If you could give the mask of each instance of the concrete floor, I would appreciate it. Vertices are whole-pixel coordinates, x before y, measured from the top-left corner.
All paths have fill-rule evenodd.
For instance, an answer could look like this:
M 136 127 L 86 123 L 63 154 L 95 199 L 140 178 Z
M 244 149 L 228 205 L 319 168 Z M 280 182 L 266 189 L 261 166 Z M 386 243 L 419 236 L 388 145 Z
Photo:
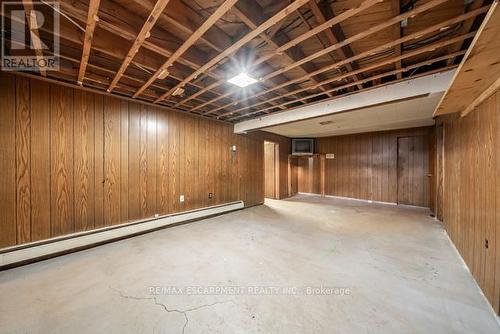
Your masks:
M 185 225 L 167 229 L 0 273 L 0 333 L 267 333 L 500 333 L 500 327 L 496 317 L 454 249 L 441 226 L 429 216 L 427 210 L 327 198 L 299 196 L 287 201 L 268 201 L 264 205 Z M 223 291 L 214 291 L 209 287 L 234 287 Z M 324 287 L 311 291 L 310 287 Z

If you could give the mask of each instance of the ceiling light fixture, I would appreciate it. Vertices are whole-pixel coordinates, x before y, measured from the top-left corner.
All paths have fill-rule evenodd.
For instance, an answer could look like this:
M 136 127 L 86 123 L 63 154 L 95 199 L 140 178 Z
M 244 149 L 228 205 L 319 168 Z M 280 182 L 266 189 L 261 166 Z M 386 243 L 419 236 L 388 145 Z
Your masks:
M 243 72 L 228 80 L 228 82 L 238 86 L 241 87 L 245 87 L 254 83 L 258 82 L 259 81 L 249 76 L 247 73 Z

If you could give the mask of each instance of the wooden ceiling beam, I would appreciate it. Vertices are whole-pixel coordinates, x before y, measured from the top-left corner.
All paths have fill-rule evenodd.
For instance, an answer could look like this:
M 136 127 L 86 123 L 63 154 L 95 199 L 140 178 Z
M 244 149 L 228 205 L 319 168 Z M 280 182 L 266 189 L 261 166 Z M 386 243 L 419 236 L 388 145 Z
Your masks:
M 78 74 L 77 84 L 82 86 L 85 75 L 86 68 L 90 54 L 91 46 L 95 28 L 97 23 L 99 19 L 97 14 L 99 9 L 100 0 L 90 0 L 88 8 L 88 12 L 86 21 L 86 25 L 84 41 L 81 60 L 80 66 Z
M 28 22 L 28 26 L 30 31 L 30 40 L 35 51 L 36 58 L 38 64 L 43 64 L 43 49 L 39 34 L 38 27 L 36 12 L 33 9 L 33 4 L 31 0 L 23 0 L 23 5 L 25 13 L 26 18 L 26 22 Z M 38 70 L 41 76 L 46 76 L 46 68 L 38 66 Z
M 97 32 L 101 35 L 107 35 L 112 34 L 130 41 L 135 39 L 137 34 L 130 26 L 131 22 L 137 22 L 137 17 L 132 16 L 121 7 L 108 1 L 101 1 L 101 13 L 102 19 L 99 25 L 101 29 Z M 146 59 L 145 51 L 151 51 L 169 58 L 173 53 L 167 49 L 172 49 L 172 40 L 177 39 L 169 33 L 164 31 L 158 31 L 143 43 L 144 48 L 139 51 L 134 59 L 143 66 L 154 72 L 161 64 L 153 65 L 159 61 L 158 57 L 151 57 L 152 62 L 145 64 L 141 59 Z M 177 64 L 181 64 L 195 70 L 201 67 L 200 62 L 204 62 L 204 56 L 195 52 L 195 47 L 191 47 L 185 55 L 179 58 Z M 78 20 L 83 20 L 87 13 L 82 10 L 80 1 L 60 0 L 61 7 L 65 13 Z M 107 47 L 113 50 L 121 48 L 128 43 L 114 43 L 115 38 L 110 35 Z M 221 73 L 215 73 L 211 70 L 205 73 L 217 80 L 221 77 Z M 118 21 L 106 13 L 118 13 L 122 20 Z M 181 77 L 189 75 L 185 74 L 182 76 L 172 76 L 179 81 L 182 81 Z M 195 88 L 200 86 L 193 82 L 187 83 Z M 160 40 L 154 36 L 159 33 L 163 38 Z M 221 95 L 215 90 L 210 91 L 217 96 Z M 172 4 L 172 0 L 169 4 L 169 9 Z M 176 69 L 173 67 L 170 73 Z M 108 34 L 104 33 L 104 29 Z M 128 21 L 128 24 L 123 23 Z
M 339 81 L 350 75 L 366 72 L 382 66 L 392 64 L 398 61 L 418 55 L 422 53 L 430 51 L 462 41 L 474 35 L 473 33 L 463 35 L 459 36 L 434 43 L 399 56 L 395 56 L 390 58 L 359 69 L 350 73 L 345 73 L 328 79 L 327 81 L 332 82 Z M 393 45 L 387 46 L 381 46 L 364 52 L 352 58 L 359 59 L 368 56 L 374 52 L 371 50 L 378 50 L 375 52 L 394 46 Z M 225 108 L 222 106 L 209 112 L 212 113 Z M 403 38 L 408 38 L 421 33 L 417 31 L 417 33 L 409 35 Z M 259 103 L 250 105 L 244 108 L 257 107 Z M 315 87 L 313 86 L 301 89 L 303 92 Z M 235 111 L 224 113 L 223 115 L 234 113 Z M 349 61 L 351 59 L 347 59 L 341 62 Z M 275 99 L 272 98 L 267 100 L 269 101 Z M 292 91 L 293 93 L 297 93 L 297 91 Z M 242 108 L 237 111 L 244 110 Z M 286 97 L 286 94 L 281 97 Z
M 170 0 L 168 11 L 161 14 L 158 23 L 174 27 L 184 34 L 191 35 L 203 24 L 206 18 L 198 12 L 185 4 L 182 0 Z M 232 42 L 230 37 L 226 32 L 214 25 L 208 29 L 204 35 L 200 37 L 199 41 L 212 48 L 217 52 L 221 52 L 226 48 L 230 46 Z M 117 0 L 117 2 L 126 6 L 130 1 L 150 12 L 154 5 L 154 0 Z
M 400 0 L 391 0 L 391 4 L 393 15 L 396 16 L 401 14 L 401 5 Z M 393 34 L 395 39 L 397 39 L 401 38 L 402 34 L 401 22 L 396 23 L 398 24 L 394 24 L 393 29 Z M 402 47 L 401 49 L 401 44 L 397 44 L 394 48 L 394 54 L 397 56 L 401 55 Z M 396 65 L 396 69 L 400 69 L 402 67 L 402 63 L 397 61 Z M 402 77 L 402 72 L 397 73 L 397 79 L 401 79 Z
M 265 20 L 262 16 L 263 8 L 254 0 L 240 0 L 236 6 L 232 10 L 250 29 L 257 29 L 258 25 L 263 23 Z M 283 55 L 290 64 L 306 56 L 299 47 L 294 47 L 283 53 Z M 275 50 L 279 48 L 279 43 L 283 44 L 283 42 L 277 40 L 276 42 L 264 32 L 260 36 L 267 44 L 267 45 Z M 317 69 L 315 65 L 311 63 L 309 63 L 299 67 L 306 75 L 311 72 Z M 280 35 L 281 39 L 285 39 L 287 43 L 291 39 L 284 33 Z M 312 82 L 317 82 L 316 77 L 311 77 Z M 319 89 L 326 90 L 322 85 Z M 322 77 L 318 80 L 324 79 Z
M 64 60 L 75 64 L 76 66 L 68 68 L 64 62 L 61 63 L 58 71 L 51 71 L 47 73 L 47 76 L 60 79 L 61 75 L 66 80 L 74 83 L 74 77 L 78 76 L 78 71 L 81 60 L 78 58 L 73 58 L 59 53 L 58 57 L 62 60 Z M 110 81 L 109 77 L 98 74 L 90 71 L 86 71 L 85 79 L 89 81 L 98 83 L 106 87 Z M 122 85 L 118 87 L 124 91 L 128 91 L 133 93 L 136 90 L 132 87 L 127 85 Z M 86 68 L 90 69 L 105 70 L 102 68 L 88 63 Z M 26 47 L 25 43 L 21 43 L 18 41 L 13 41 L 7 38 L 6 40 L 19 46 Z M 46 50 L 46 53 L 50 55 L 55 56 L 55 54 L 49 50 Z M 154 99 L 158 96 L 150 96 L 151 99 Z
M 393 70 L 372 76 L 353 82 L 340 86 L 334 88 L 332 91 L 338 91 L 350 88 L 359 84 L 367 83 L 372 81 L 379 80 L 385 77 L 396 75 L 399 73 L 405 72 L 445 60 L 465 54 L 465 51 L 459 51 L 454 53 L 434 58 L 398 69 Z M 230 121 L 251 115 L 271 110 L 271 108 L 265 108 L 257 111 L 244 114 L 233 117 L 228 119 Z M 313 94 L 301 98 L 301 101 L 305 101 L 319 96 L 322 94 Z M 286 106 L 298 102 L 298 100 L 292 100 L 280 104 L 280 106 Z M 440 71 L 448 70 L 450 69 L 446 64 L 445 69 L 440 69 Z M 365 89 L 372 89 L 374 86 Z
M 331 19 L 335 16 L 328 3 L 324 4 L 320 7 L 316 1 L 317 0 L 310 0 L 309 3 L 310 8 L 316 19 L 319 24 L 324 24 L 327 20 Z M 331 45 L 335 44 L 346 39 L 343 31 L 339 23 L 329 28 L 324 31 L 328 40 Z M 336 50 L 341 59 L 351 58 L 354 55 L 352 50 L 349 45 L 343 47 Z M 352 71 L 359 68 L 356 63 L 352 63 L 345 66 L 346 71 Z M 361 79 L 357 76 L 353 76 L 356 82 Z M 361 85 L 357 85 L 358 89 L 364 88 Z
M 406 36 L 368 51 L 361 53 L 352 57 L 324 67 L 315 72 L 310 73 L 309 75 L 315 75 L 324 72 L 336 69 L 352 61 L 356 61 L 362 58 L 388 48 L 420 37 L 420 35 L 445 27 L 449 25 L 480 14 L 488 10 L 488 5 L 479 9 L 435 25 L 425 29 L 417 33 Z M 407 17 L 414 16 L 448 0 L 433 0 L 412 10 L 373 27 L 356 35 L 350 37 L 343 41 L 333 45 L 324 50 L 321 50 L 314 54 L 305 58 L 309 61 L 329 52 L 336 50 L 343 46 L 366 37 L 372 34 L 390 26 L 396 21 L 405 19 Z M 266 94 L 272 90 L 281 88 L 286 85 L 295 83 L 298 80 L 303 80 L 306 78 L 300 78 L 274 87 L 270 90 L 260 92 L 236 101 L 238 103 Z M 266 80 L 295 67 L 295 63 L 282 69 L 264 76 L 263 80 Z M 215 112 L 224 108 L 224 105 L 213 110 Z M 225 93 L 220 96 L 226 96 L 229 94 Z M 214 102 L 217 101 L 217 98 L 210 101 Z
M 182 3 L 176 2 L 173 0 L 169 4 L 169 16 L 173 13 L 178 16 L 179 14 L 178 12 L 186 14 L 184 16 L 191 18 L 184 24 L 190 23 L 192 27 L 192 21 L 201 22 L 200 24 L 203 25 L 206 20 L 202 17 L 199 17 L 199 14 L 193 11 Z M 223 30 L 219 29 L 216 25 L 213 25 L 207 30 L 206 34 L 213 32 L 210 35 L 210 44 L 216 47 L 217 50 L 227 47 L 231 46 L 231 39 Z M 203 93 L 207 92 L 211 92 L 213 89 L 218 87 L 218 85 L 209 85 L 208 88 L 203 90 Z M 190 30 L 191 28 L 184 27 L 182 31 L 189 31 L 191 36 L 195 34 L 195 32 Z M 221 83 L 225 83 L 225 78 L 218 81 Z M 196 95 L 198 96 L 202 94 L 201 93 Z M 172 5 L 176 5 L 173 8 Z M 217 35 L 217 38 L 213 37 Z M 177 104 L 176 107 L 180 107 Z M 140 3 L 145 3 L 141 1 Z M 164 16 L 166 14 L 161 14 Z M 215 30 L 215 34 L 213 33 Z
M 468 8 L 469 12 L 470 11 L 474 10 L 482 6 L 489 1 L 485 0 L 475 0 L 477 1 L 472 1 L 468 6 L 464 6 L 463 9 L 464 14 Z M 474 20 L 470 20 L 466 22 L 464 22 L 464 23 L 460 29 L 460 32 L 464 33 L 469 31 L 473 28 Z M 465 45 L 460 45 L 450 50 L 450 52 L 457 51 L 463 48 L 464 46 Z M 455 60 L 456 59 L 449 59 L 447 64 L 452 64 Z
M 170 0 L 158 0 L 149 15 L 127 54 L 119 69 L 113 79 L 106 92 L 111 92 L 116 86 L 121 77 L 143 44 L 146 39 L 150 36 L 150 32 L 160 15 L 163 11 Z
M 101 20 L 99 26 L 100 30 L 106 30 L 107 32 L 120 37 L 128 41 L 135 41 L 140 27 L 145 23 L 143 19 L 131 13 L 124 8 L 108 0 L 101 0 L 100 11 Z M 165 57 L 170 57 L 173 52 L 169 50 L 176 50 L 183 42 L 169 32 L 159 29 L 151 29 L 151 35 L 143 44 L 143 48 L 156 53 Z M 199 68 L 206 60 L 206 54 L 195 48 L 192 48 L 182 57 L 177 62 L 193 70 Z M 81 8 L 82 1 L 60 0 L 61 9 L 70 16 L 81 21 L 86 13 Z M 218 73 L 208 73 L 212 78 L 217 78 Z M 116 47 L 111 38 L 109 47 Z M 140 57 L 141 50 L 140 50 L 135 59 Z M 120 21 L 115 18 L 120 16 Z
M 159 77 L 165 74 L 168 75 L 169 67 L 173 65 L 177 60 L 183 54 L 212 26 L 238 1 L 236 0 L 225 0 L 210 17 L 208 17 L 204 23 L 182 44 L 148 80 L 132 97 L 136 98 Z M 176 85 L 177 89 L 184 88 L 178 85 Z
M 273 73 L 270 73 L 263 78 L 266 80 L 275 76 L 288 71 L 302 64 L 313 60 L 321 56 L 339 49 L 346 45 L 348 45 L 355 41 L 365 38 L 397 23 L 408 18 L 418 15 L 450 0 L 431 0 L 405 13 L 392 18 L 380 24 L 374 26 L 358 34 L 348 38 L 325 49 L 317 52 L 289 66 L 283 68 Z M 335 17 L 340 17 L 341 15 Z
M 262 63 L 276 56 L 281 54 L 285 51 L 306 39 L 317 34 L 333 25 L 337 24 L 343 21 L 380 2 L 382 0 L 366 0 L 361 4 L 344 12 L 321 25 L 306 33 L 297 37 L 274 51 L 274 52 L 268 55 L 261 57 L 252 64 L 251 69 Z M 220 97 L 218 97 L 213 99 L 208 102 L 214 103 L 222 98 L 228 97 L 240 91 L 235 89 L 222 94 Z M 190 100 L 190 96 L 180 102 L 184 103 Z
M 256 29 L 250 32 L 230 46 L 217 56 L 212 59 L 200 68 L 170 90 L 162 95 L 156 102 L 158 102 L 172 95 L 172 93 L 200 75 L 225 58 L 231 55 L 251 40 L 283 19 L 309 0 L 296 0 L 266 21 Z
M 313 27 L 309 22 L 307 18 L 302 14 L 300 10 L 297 10 L 297 13 L 301 20 L 307 27 L 310 31 L 314 28 Z M 325 43 L 320 37 L 318 33 L 317 35 L 315 35 L 316 40 L 320 43 L 321 47 L 324 48 L 328 47 L 327 43 Z M 327 54 L 334 63 L 338 59 L 331 53 Z M 328 97 L 332 97 L 336 94 L 334 93 L 327 93 Z M 326 91 L 323 88 L 322 91 Z

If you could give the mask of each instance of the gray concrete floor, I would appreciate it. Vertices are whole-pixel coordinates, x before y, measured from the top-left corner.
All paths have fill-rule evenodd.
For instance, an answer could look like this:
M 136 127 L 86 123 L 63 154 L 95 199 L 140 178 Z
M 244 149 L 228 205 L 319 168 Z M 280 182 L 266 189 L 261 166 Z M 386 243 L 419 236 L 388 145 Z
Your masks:
M 498 321 L 441 227 L 424 209 L 393 206 L 327 198 L 299 196 L 286 201 L 266 201 L 266 205 L 252 208 L 148 234 L 0 273 L 0 333 L 331 333 L 500 333 Z M 211 291 L 209 287 L 234 287 L 223 291 Z

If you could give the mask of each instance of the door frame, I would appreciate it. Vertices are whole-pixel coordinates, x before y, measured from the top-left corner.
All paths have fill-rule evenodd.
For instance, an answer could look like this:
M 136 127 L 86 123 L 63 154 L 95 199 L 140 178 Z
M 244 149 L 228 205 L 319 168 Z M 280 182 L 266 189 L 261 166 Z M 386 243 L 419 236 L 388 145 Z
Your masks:
M 274 147 L 274 195 L 272 199 L 280 199 L 280 185 L 279 178 L 280 180 L 279 165 L 280 167 L 279 160 L 279 143 L 267 140 L 265 140 L 263 144 L 265 148 L 266 143 L 267 144 L 272 144 Z M 264 190 L 267 183 L 265 169 L 264 172 Z M 265 149 L 264 150 L 264 170 L 266 167 L 266 158 Z M 265 197 L 265 190 L 264 193 L 264 197 L 267 198 L 271 198 L 269 197 Z
M 396 185 L 397 189 L 396 196 L 396 203 L 399 205 L 403 205 L 416 206 L 420 207 L 419 205 L 413 204 L 404 203 L 400 201 L 400 143 L 400 139 L 405 138 L 423 137 L 427 139 L 427 146 L 429 143 L 430 138 L 424 134 L 417 134 L 415 135 L 405 135 L 397 136 L 396 155 Z M 427 164 L 424 164 L 427 169 L 425 176 L 427 179 L 427 189 L 423 191 L 427 191 L 427 206 L 424 205 L 423 207 L 429 207 L 430 205 L 429 200 L 430 202 L 430 189 L 429 174 L 430 176 L 429 161 L 430 161 L 429 156 L 430 151 L 428 146 L 427 147 Z

